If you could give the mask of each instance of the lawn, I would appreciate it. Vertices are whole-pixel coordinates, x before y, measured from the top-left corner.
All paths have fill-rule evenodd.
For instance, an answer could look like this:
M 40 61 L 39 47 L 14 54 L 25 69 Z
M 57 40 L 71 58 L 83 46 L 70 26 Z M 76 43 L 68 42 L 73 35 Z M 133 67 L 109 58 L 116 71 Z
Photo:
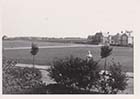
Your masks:
M 74 48 L 68 47 L 64 47 L 66 48 L 43 48 L 39 49 L 39 53 L 36 56 L 35 61 L 36 59 L 35 63 L 39 65 L 48 65 L 52 64 L 53 60 L 57 59 L 58 58 L 63 58 L 71 55 L 83 58 L 86 58 L 86 56 L 89 49 L 92 52 L 93 56 L 94 59 L 99 60 L 100 58 L 100 48 L 98 47 L 92 48 L 94 47 L 72 47 Z M 113 51 L 111 56 L 107 59 L 109 60 L 113 58 L 114 58 L 115 62 L 120 62 L 123 66 L 123 71 L 129 71 L 133 72 L 133 50 L 132 48 L 124 47 L 113 47 Z M 4 57 L 13 59 L 17 59 L 19 63 L 32 64 L 32 57 L 29 49 L 17 49 L 13 50 L 4 50 L 3 55 Z M 14 42 L 12 46 L 17 47 L 21 47 L 23 43 L 23 46 L 29 46 L 30 44 L 29 42 L 21 42 L 20 40 L 20 43 Z M 45 46 L 49 44 L 50 45 L 54 46 L 60 44 L 56 43 L 51 43 L 39 42 L 38 44 L 39 46 L 44 44 Z M 11 48 L 11 45 L 7 42 L 3 42 L 3 46 L 6 47 L 8 47 L 8 43 Z M 99 63 L 103 63 L 103 59 L 102 61 Z M 63 45 L 62 42 L 60 45 Z
M 45 42 L 37 41 L 32 41 L 26 40 L 28 41 L 22 40 L 4 40 L 2 43 L 4 48 L 8 48 L 19 47 L 30 47 L 32 43 L 32 42 L 38 45 L 39 46 L 54 46 L 58 45 L 56 46 L 61 45 L 59 46 L 64 45 L 70 45 L 70 43 L 60 43 L 52 42 L 54 43 L 50 42 L 46 42 L 44 41 Z

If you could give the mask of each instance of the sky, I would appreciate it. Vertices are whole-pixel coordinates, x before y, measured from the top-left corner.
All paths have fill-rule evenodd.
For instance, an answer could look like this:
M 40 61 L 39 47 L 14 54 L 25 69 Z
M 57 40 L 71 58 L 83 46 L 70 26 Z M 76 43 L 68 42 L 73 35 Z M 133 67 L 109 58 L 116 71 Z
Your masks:
M 110 34 L 115 34 L 121 31 L 122 30 L 131 30 L 135 31 L 136 27 L 136 23 L 138 18 L 138 12 L 140 1 L 138 0 L 2 0 L 2 30 L 2 34 L 10 37 L 21 36 L 27 36 L 48 37 L 85 37 L 85 38 L 89 35 L 95 34 L 95 33 L 99 31 L 106 32 L 110 32 Z

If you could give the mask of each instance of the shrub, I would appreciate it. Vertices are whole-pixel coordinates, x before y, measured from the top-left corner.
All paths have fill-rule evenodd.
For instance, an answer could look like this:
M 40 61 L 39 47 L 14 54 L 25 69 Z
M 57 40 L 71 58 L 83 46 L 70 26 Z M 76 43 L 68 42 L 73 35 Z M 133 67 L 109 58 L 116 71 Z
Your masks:
M 127 84 L 127 81 L 125 73 L 122 72 L 121 67 L 122 67 L 121 64 L 118 64 L 113 61 L 112 62 L 108 71 L 106 71 L 106 66 L 109 66 L 105 63 L 107 62 L 107 58 L 110 54 L 111 56 L 111 53 L 113 49 L 109 46 L 102 46 L 101 49 L 101 54 L 100 52 L 101 58 L 104 58 L 105 59 L 104 70 L 100 75 L 100 79 L 98 83 L 98 88 L 97 88 L 100 93 L 109 94 L 117 94 L 118 91 L 122 91 L 126 88 Z
M 109 69 L 105 74 L 104 72 L 100 73 L 100 80 L 98 82 L 97 88 L 99 93 L 108 94 L 116 94 L 120 91 L 122 91 L 126 89 L 127 84 L 127 80 L 128 80 L 126 75 L 123 71 L 122 73 L 121 66 L 122 68 L 121 64 L 118 63 L 118 64 L 114 62 L 111 63 L 113 64 L 111 64 Z
M 55 60 L 52 66 L 48 71 L 49 71 L 49 75 L 57 84 L 52 85 L 48 86 L 52 92 L 50 93 L 59 93 L 60 91 L 61 95 L 63 93 L 75 93 L 80 94 L 78 93 L 92 94 L 90 93 L 95 94 L 116 94 L 120 91 L 122 91 L 126 89 L 127 83 L 127 77 L 124 72 L 121 71 L 121 65 L 114 62 L 111 63 L 109 67 L 110 67 L 106 72 L 105 74 L 103 69 L 102 71 L 99 67 L 98 62 L 99 61 L 95 61 L 92 59 L 89 61 L 76 57 L 71 56 L 63 59 Z
M 111 76 L 110 79 L 111 79 L 109 83 L 109 86 L 111 86 L 111 93 L 117 93 L 118 91 L 122 91 L 126 89 L 127 83 L 127 79 L 128 81 L 127 77 L 128 78 L 124 72 L 123 72 L 121 68 L 122 68 L 122 65 L 119 63 L 117 63 L 113 62 L 113 63 L 110 67 L 110 72 Z
M 41 77 L 41 72 L 37 69 L 33 68 L 29 68 L 25 67 L 26 68 L 17 67 L 13 66 L 16 64 L 13 64 L 12 60 L 7 60 L 9 61 L 4 61 L 3 64 L 3 94 L 15 94 L 20 93 L 18 94 L 33 93 L 40 93 L 37 89 L 45 88 L 45 84 L 43 82 L 42 84 Z M 9 68 L 6 68 L 7 67 Z
M 92 87 L 98 80 L 100 76 L 99 75 L 99 71 L 98 62 L 91 60 L 89 61 L 76 57 L 71 56 L 63 59 L 61 59 L 54 61 L 53 66 L 48 70 L 49 72 L 49 76 L 57 82 L 57 84 L 60 84 L 70 88 L 74 88 L 80 90 L 90 90 Z

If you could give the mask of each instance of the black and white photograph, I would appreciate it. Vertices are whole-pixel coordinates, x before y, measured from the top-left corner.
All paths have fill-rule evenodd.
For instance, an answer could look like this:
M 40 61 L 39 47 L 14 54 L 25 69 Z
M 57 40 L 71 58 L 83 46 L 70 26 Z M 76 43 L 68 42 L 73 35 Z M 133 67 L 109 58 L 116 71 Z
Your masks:
M 2 28 L 2 34 L 1 38 L 2 44 L 2 61 L 2 86 L 1 90 L 3 95 L 73 95 L 120 95 L 134 95 L 134 72 L 134 50 L 135 25 L 137 12 L 138 0 L 2 0 L 2 20 L 1 24 Z

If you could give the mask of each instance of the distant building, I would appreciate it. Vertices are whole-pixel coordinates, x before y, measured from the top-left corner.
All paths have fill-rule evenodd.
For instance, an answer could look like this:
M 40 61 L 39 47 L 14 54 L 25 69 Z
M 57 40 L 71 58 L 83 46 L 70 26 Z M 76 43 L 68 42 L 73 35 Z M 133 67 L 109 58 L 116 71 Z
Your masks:
M 125 32 L 121 31 L 121 33 L 117 33 L 116 35 L 109 35 L 109 32 L 103 34 L 102 32 L 99 32 L 94 35 L 92 35 L 88 36 L 88 40 L 91 41 L 92 41 L 93 44 L 110 45 L 117 45 L 124 46 L 133 45 L 133 38 L 134 40 L 133 35 L 132 37 L 130 32 Z
M 109 37 L 103 37 L 102 45 L 103 44 L 108 44 L 109 43 L 108 38 Z
M 88 38 L 88 42 L 95 44 L 99 44 L 103 43 L 103 36 L 102 32 L 98 32 L 94 35 L 89 35 Z
M 88 44 L 89 43 L 93 43 L 94 35 L 89 35 L 87 39 Z
M 121 45 L 126 46 L 128 45 L 128 35 L 125 33 L 121 35 Z
M 105 45 L 110 45 L 109 41 L 110 43 L 109 38 L 109 32 L 103 34 L 103 39 L 102 44 Z
M 121 36 L 118 32 L 117 34 L 111 37 L 111 44 L 116 45 L 120 45 L 121 43 Z
M 103 36 L 102 32 L 97 32 L 99 33 L 96 33 L 93 39 L 95 39 L 93 41 L 99 44 L 102 43 L 103 43 Z
M 109 45 L 110 44 L 112 44 L 113 43 L 112 36 L 113 35 L 109 35 L 108 38 Z
M 133 45 L 133 36 L 131 36 L 131 33 L 128 33 L 128 43 L 129 45 Z
M 93 35 L 89 35 L 88 38 L 89 42 L 90 41 L 92 40 L 94 36 Z

